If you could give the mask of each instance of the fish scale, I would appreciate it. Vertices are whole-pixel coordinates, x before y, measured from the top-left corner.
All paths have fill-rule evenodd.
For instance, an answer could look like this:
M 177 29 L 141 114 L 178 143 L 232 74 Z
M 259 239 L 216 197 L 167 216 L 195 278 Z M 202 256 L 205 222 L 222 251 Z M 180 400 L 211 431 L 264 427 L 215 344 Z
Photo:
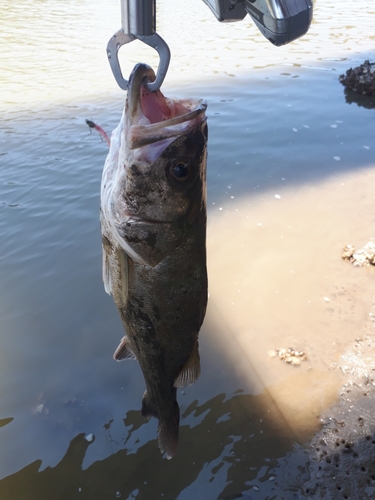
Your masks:
M 205 315 L 207 302 L 206 239 L 206 167 L 207 145 L 206 103 L 202 100 L 184 99 L 166 99 L 161 92 L 145 92 L 143 86 L 147 78 L 152 80 L 155 74 L 146 64 L 137 64 L 130 77 L 124 115 L 112 135 L 110 149 L 103 171 L 100 216 L 103 246 L 103 277 L 106 291 L 113 296 L 126 333 L 114 354 L 115 360 L 138 359 L 147 386 L 142 401 L 142 416 L 159 418 L 158 441 L 161 452 L 172 459 L 177 449 L 180 416 L 176 388 L 194 383 L 200 375 L 198 336 Z M 159 112 L 154 106 L 162 106 Z

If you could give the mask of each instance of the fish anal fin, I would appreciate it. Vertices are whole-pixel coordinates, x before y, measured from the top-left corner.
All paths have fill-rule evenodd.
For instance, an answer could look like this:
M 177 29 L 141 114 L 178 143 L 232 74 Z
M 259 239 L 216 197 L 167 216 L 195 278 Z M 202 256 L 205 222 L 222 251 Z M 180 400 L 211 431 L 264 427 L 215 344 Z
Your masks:
M 190 356 L 188 360 L 181 370 L 176 378 L 174 383 L 174 387 L 178 388 L 182 388 L 192 384 L 196 382 L 200 375 L 200 359 L 199 352 L 198 341 L 196 340 L 194 347 Z
M 114 354 L 113 357 L 116 361 L 121 361 L 127 359 L 137 359 L 135 355 L 130 346 L 129 340 L 128 337 L 124 336 L 121 341 Z
M 161 453 L 165 454 L 165 455 L 168 460 L 172 458 L 175 454 L 177 450 L 179 433 L 179 424 L 180 416 L 179 407 L 177 401 L 175 401 L 171 410 L 168 415 L 160 415 L 159 419 L 158 432 L 158 443 Z

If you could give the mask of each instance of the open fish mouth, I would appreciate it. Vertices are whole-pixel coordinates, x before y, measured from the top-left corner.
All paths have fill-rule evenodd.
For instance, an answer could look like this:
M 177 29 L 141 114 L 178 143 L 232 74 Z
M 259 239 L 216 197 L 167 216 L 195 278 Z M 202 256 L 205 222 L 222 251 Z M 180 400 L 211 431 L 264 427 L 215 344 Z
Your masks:
M 187 211 L 192 201 L 180 191 L 171 188 L 169 178 L 163 167 L 160 178 L 155 171 L 158 160 L 175 141 L 179 141 L 175 148 L 171 161 L 178 161 L 182 145 L 189 141 L 190 149 L 181 155 L 181 165 L 185 164 L 195 149 L 199 148 L 199 142 L 192 138 L 197 133 L 197 137 L 203 135 L 199 132 L 206 120 L 205 112 L 208 104 L 202 99 L 176 99 L 165 97 L 161 91 L 149 92 L 145 86 L 146 82 L 155 80 L 155 73 L 148 65 L 141 63 L 135 66 L 130 76 L 124 111 L 119 125 L 112 133 L 109 152 L 104 166 L 101 187 L 101 196 L 102 226 L 107 228 L 112 237 L 127 254 L 136 261 L 143 263 L 142 259 L 124 238 L 124 228 L 127 223 L 131 225 L 135 223 L 144 226 L 152 224 L 160 226 L 174 226 L 177 220 Z
M 128 149 L 133 150 L 144 146 L 176 137 L 188 133 L 204 120 L 207 103 L 202 99 L 180 99 L 166 98 L 160 91 L 150 92 L 145 87 L 146 81 L 154 81 L 155 73 L 148 65 L 141 63 L 135 66 L 130 76 L 129 81 L 126 111 L 125 135 Z

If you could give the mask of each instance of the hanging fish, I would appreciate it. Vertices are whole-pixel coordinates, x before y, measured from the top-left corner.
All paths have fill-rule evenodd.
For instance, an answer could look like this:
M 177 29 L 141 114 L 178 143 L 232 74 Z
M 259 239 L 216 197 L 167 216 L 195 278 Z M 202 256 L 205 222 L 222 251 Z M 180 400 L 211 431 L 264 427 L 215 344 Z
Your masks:
M 113 296 L 126 333 L 114 354 L 116 360 L 135 358 L 140 364 L 146 384 L 146 389 L 142 402 L 142 416 L 158 418 L 158 440 L 161 451 L 169 458 L 173 457 L 177 448 L 179 428 L 179 408 L 176 397 L 176 389 L 194 383 L 200 375 L 200 361 L 198 349 L 198 334 L 204 318 L 207 304 L 206 239 L 206 156 L 207 144 L 206 103 L 202 100 L 183 99 L 179 100 L 166 98 L 160 91 L 149 92 L 144 84 L 155 79 L 154 71 L 146 64 L 137 64 L 130 77 L 125 109 L 120 123 L 112 134 L 109 153 L 104 166 L 101 189 L 101 208 L 100 215 L 103 249 L 103 278 L 106 292 Z

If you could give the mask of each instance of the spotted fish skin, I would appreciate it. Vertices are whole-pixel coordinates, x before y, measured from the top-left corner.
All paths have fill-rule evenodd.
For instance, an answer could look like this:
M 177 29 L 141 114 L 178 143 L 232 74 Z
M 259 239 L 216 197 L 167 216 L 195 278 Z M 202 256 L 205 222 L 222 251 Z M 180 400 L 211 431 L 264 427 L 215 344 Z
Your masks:
M 169 459 L 176 453 L 179 427 L 179 409 L 175 389 L 194 383 L 200 375 L 198 336 L 205 314 L 207 302 L 206 241 L 206 179 L 207 127 L 205 114 L 206 104 L 201 100 L 174 100 L 165 98 L 160 91 L 150 94 L 144 86 L 145 79 L 154 80 L 154 72 L 146 65 L 140 64 L 135 67 L 129 80 L 129 88 L 124 113 L 120 124 L 112 134 L 110 151 L 103 171 L 100 214 L 103 248 L 103 278 L 106 291 L 112 294 L 126 333 L 114 354 L 115 360 L 138 359 L 147 385 L 142 402 L 142 414 L 146 417 L 154 416 L 159 419 L 158 434 L 159 448 Z

